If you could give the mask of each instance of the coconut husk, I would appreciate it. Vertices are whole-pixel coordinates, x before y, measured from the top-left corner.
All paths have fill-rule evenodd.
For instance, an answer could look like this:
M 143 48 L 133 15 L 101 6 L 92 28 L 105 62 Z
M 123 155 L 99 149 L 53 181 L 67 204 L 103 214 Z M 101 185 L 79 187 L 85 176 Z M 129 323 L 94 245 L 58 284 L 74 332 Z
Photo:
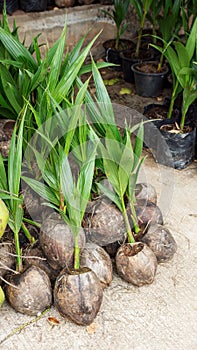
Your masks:
M 110 257 L 104 249 L 98 245 L 90 242 L 91 243 L 86 243 L 80 258 L 80 266 L 83 267 L 87 267 L 92 270 L 96 274 L 104 288 L 111 284 L 112 278 L 112 263 Z
M 85 230 L 86 236 L 87 241 L 95 243 L 101 246 L 105 246 L 116 241 L 124 241 L 126 234 L 125 226 L 123 217 L 121 213 L 115 206 L 115 205 L 108 201 L 103 199 L 99 199 L 89 204 L 83 223 L 83 226 Z
M 50 280 L 47 274 L 43 270 L 35 266 L 31 266 L 20 274 L 16 274 L 11 276 L 9 280 L 10 285 L 6 285 L 5 291 L 7 299 L 10 304 L 16 311 L 29 315 L 36 315 L 41 312 L 42 312 L 51 305 L 52 301 L 52 293 Z
M 94 272 L 87 268 L 82 268 L 79 270 L 70 270 L 64 269 L 57 278 L 54 289 L 54 301 L 55 305 L 62 316 L 68 318 L 74 322 L 80 325 L 88 325 L 92 323 L 96 316 L 100 308 L 102 302 L 103 294 L 103 290 L 100 282 L 98 278 Z
M 145 243 L 149 246 L 156 256 L 158 262 L 166 262 L 172 259 L 177 249 L 177 245 L 170 231 L 162 225 L 158 224 L 151 224 L 148 229 L 148 230 L 143 237 L 142 240 Z
M 141 285 L 149 284 L 153 282 L 157 267 L 157 261 L 156 257 L 150 248 L 145 244 L 141 242 L 137 242 L 132 244 L 128 243 L 122 245 L 118 250 L 116 257 L 116 263 L 117 271 L 121 278 L 122 278 L 128 282 L 138 286 L 143 286 Z

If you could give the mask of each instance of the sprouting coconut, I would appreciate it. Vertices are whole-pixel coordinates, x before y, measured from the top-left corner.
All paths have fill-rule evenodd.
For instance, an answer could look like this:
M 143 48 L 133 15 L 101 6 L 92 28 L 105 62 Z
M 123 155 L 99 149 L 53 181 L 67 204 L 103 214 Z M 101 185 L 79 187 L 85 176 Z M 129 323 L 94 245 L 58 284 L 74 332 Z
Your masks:
M 47 274 L 43 270 L 35 266 L 31 266 L 24 271 L 25 272 L 15 274 L 10 277 L 9 281 L 10 285 L 6 285 L 6 297 L 11 306 L 17 311 L 29 315 L 36 315 L 41 312 L 42 312 L 51 305 L 52 301 L 52 292 L 50 280 Z
M 101 306 L 103 294 L 102 287 L 99 279 L 93 271 L 86 267 L 80 267 L 80 257 L 79 236 L 81 229 L 81 225 L 87 205 L 90 195 L 94 171 L 96 145 L 91 142 L 88 146 L 89 152 L 85 161 L 81 166 L 77 181 L 75 182 L 71 171 L 69 162 L 64 152 L 62 152 L 61 173 L 60 173 L 62 188 L 62 193 L 65 199 L 66 205 L 66 214 L 62 215 L 73 235 L 74 239 L 74 269 L 69 269 L 65 268 L 56 279 L 54 290 L 54 302 L 61 315 L 70 319 L 74 322 L 81 325 L 88 325 L 93 322 Z
M 101 284 L 98 278 L 94 272 L 88 268 L 84 267 L 85 268 L 66 270 L 68 269 L 64 269 L 57 278 L 54 289 L 54 299 L 55 305 L 59 311 L 62 316 L 67 317 L 76 323 L 80 325 L 88 325 L 92 323 L 98 312 L 100 308 L 103 296 L 103 292 Z
M 110 257 L 104 249 L 98 245 L 93 243 L 86 243 L 86 244 L 81 254 L 80 261 L 81 268 L 82 267 L 87 267 L 91 269 L 96 274 L 100 281 L 103 287 L 107 286 L 111 283 L 112 279 L 112 263 Z
M 143 160 L 138 159 L 141 155 L 143 143 L 143 126 L 141 123 L 137 134 L 135 144 L 133 149 L 131 142 L 130 131 L 126 128 L 125 138 L 121 143 L 111 139 L 107 139 L 104 145 L 101 146 L 101 150 L 103 158 L 103 162 L 105 173 L 113 189 L 113 193 L 108 187 L 98 184 L 99 188 L 115 203 L 122 213 L 124 220 L 128 243 L 124 243 L 118 250 L 115 258 L 117 270 L 121 277 L 127 281 L 139 286 L 149 283 L 152 283 L 156 272 L 157 264 L 157 260 L 154 254 L 149 247 L 141 242 L 135 242 L 135 235 L 139 234 L 140 230 L 137 214 L 135 210 L 135 192 L 137 177 L 139 170 Z M 127 210 L 125 203 L 125 197 L 127 197 Z M 131 228 L 131 220 L 132 222 L 133 232 Z
M 37 193 L 42 192 L 43 197 L 47 202 L 49 207 L 55 209 L 54 213 L 45 218 L 42 223 L 40 237 L 40 245 L 50 265 L 58 270 L 62 267 L 64 268 L 61 274 L 61 278 L 57 277 L 54 288 L 54 302 L 57 306 L 60 313 L 65 317 L 69 316 L 74 322 L 79 323 L 78 317 L 79 313 L 82 320 L 88 317 L 88 323 L 91 323 L 99 310 L 102 300 L 102 287 L 100 282 L 94 272 L 80 267 L 80 254 L 83 248 L 85 242 L 83 230 L 81 225 L 90 195 L 94 171 L 96 149 L 98 141 L 94 141 L 94 133 L 92 129 L 83 134 L 91 139 L 87 141 L 86 154 L 83 149 L 83 161 L 79 162 L 79 175 L 73 176 L 68 158 L 67 150 L 69 154 L 69 135 L 66 139 L 66 144 L 64 149 L 59 144 L 58 151 L 58 155 L 56 150 L 52 150 L 49 158 L 46 160 L 45 165 L 49 170 L 45 180 L 45 185 L 32 178 L 23 177 L 24 181 Z M 72 271 L 72 275 L 73 286 L 78 286 L 68 295 L 67 290 L 71 286 L 66 282 L 70 271 Z M 86 288 L 81 289 L 81 276 L 85 273 L 86 277 Z M 75 306 L 72 312 L 68 314 L 66 305 L 72 304 L 75 299 Z M 52 170 L 50 159 L 54 157 L 53 162 L 56 166 Z M 81 128 L 89 128 L 86 123 L 82 123 Z M 81 111 L 77 109 L 78 117 L 82 118 Z M 76 291 L 80 297 L 74 298 Z M 95 310 L 95 297 L 97 300 L 97 305 Z M 54 185 L 50 186 L 52 177 Z M 81 308 L 81 300 L 85 300 Z M 91 290 L 95 291 L 94 295 L 91 294 Z M 78 94 L 81 96 L 81 89 Z M 81 154 L 79 150 L 75 152 Z M 82 146 L 81 142 L 78 147 Z M 65 283 L 61 283 L 64 279 Z M 97 288 L 94 284 L 98 284 Z M 90 277 L 86 276 L 90 274 Z
M 159 262 L 165 262 L 173 258 L 174 255 L 177 249 L 177 245 L 171 233 L 168 229 L 163 226 L 159 224 L 151 224 L 144 236 L 143 235 L 142 241 L 148 245 L 154 253 L 156 255 L 158 263 Z
M 0 238 L 1 238 L 6 228 L 8 222 L 9 216 L 9 212 L 5 204 L 1 198 L 0 201 Z
M 147 245 L 140 242 L 135 243 L 131 244 L 128 243 L 121 246 L 118 251 L 116 255 L 116 265 L 118 274 L 125 280 L 128 282 L 138 286 L 141 286 L 145 284 L 149 284 L 153 282 L 155 275 L 157 267 L 157 261 L 156 257 L 152 251 Z

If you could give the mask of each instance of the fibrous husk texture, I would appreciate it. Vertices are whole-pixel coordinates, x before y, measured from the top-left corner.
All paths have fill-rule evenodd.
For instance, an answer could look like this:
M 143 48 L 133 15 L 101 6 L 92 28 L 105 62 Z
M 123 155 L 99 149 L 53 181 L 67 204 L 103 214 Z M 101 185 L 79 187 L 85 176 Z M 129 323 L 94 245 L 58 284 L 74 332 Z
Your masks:
M 144 227 L 150 224 L 158 223 L 159 224 L 163 224 L 163 218 L 162 213 L 159 207 L 153 203 L 151 202 L 147 202 L 143 200 L 139 200 L 135 205 L 136 215 L 137 213 L 138 223 L 139 227 Z
M 102 302 L 103 294 L 103 290 L 100 282 L 98 278 L 95 273 L 87 268 L 83 268 L 79 270 L 72 270 L 68 271 L 65 269 L 61 272 L 56 281 L 54 289 L 54 301 L 55 305 L 63 317 L 67 317 L 77 324 L 82 325 L 88 325 L 92 323 L 98 312 L 100 308 Z
M 136 201 L 142 200 L 147 202 L 151 202 L 155 204 L 156 206 L 157 202 L 157 194 L 155 189 L 151 184 L 147 183 L 138 183 L 136 186 L 135 191 L 135 195 Z
M 148 230 L 144 236 L 143 235 L 142 241 L 148 245 L 154 253 L 156 255 L 158 262 L 165 262 L 173 258 L 174 255 L 177 249 L 177 245 L 171 233 L 168 229 L 161 225 L 157 224 L 151 224 Z
M 15 260 L 15 259 L 12 254 L 13 252 L 13 247 L 11 243 L 6 243 L 6 242 L 4 243 L 0 243 L 0 277 L 4 277 L 5 273 L 9 271 L 8 269 L 13 267 Z M 0 278 L 0 286 L 2 282 Z
M 87 240 L 95 243 L 101 246 L 104 246 L 119 240 L 125 240 L 125 231 L 126 233 L 123 217 L 120 211 L 110 202 L 106 200 L 99 200 L 101 199 L 95 201 L 89 205 L 84 221 L 84 226 L 86 234 Z
M 7 300 L 16 311 L 29 315 L 36 315 L 41 312 L 42 312 L 51 305 L 52 301 L 52 293 L 50 280 L 47 274 L 40 268 L 35 266 L 31 266 L 21 274 L 12 275 L 9 281 L 12 285 L 6 285 L 6 292 Z
M 141 285 L 149 284 L 153 282 L 157 267 L 157 261 L 156 257 L 150 248 L 145 244 L 141 242 L 131 244 L 127 243 L 122 245 L 119 249 L 116 256 L 116 265 L 118 273 L 122 278 L 128 282 L 138 286 L 143 286 Z
M 39 239 L 40 241 L 40 245 L 49 263 L 53 269 L 61 270 L 63 268 L 67 266 L 68 267 L 73 265 L 74 245 L 74 238 L 72 233 L 68 226 L 61 218 L 58 214 L 52 213 L 43 223 L 41 227 L 40 235 Z M 85 235 L 83 229 L 81 228 L 78 239 L 79 241 L 79 246 L 82 251 L 85 244 Z
M 83 267 L 87 267 L 92 270 L 96 274 L 100 281 L 103 287 L 107 286 L 111 283 L 112 279 L 112 263 L 110 257 L 104 249 L 98 245 L 90 242 L 91 243 L 86 243 L 86 245 L 81 255 L 80 262 L 80 266 Z

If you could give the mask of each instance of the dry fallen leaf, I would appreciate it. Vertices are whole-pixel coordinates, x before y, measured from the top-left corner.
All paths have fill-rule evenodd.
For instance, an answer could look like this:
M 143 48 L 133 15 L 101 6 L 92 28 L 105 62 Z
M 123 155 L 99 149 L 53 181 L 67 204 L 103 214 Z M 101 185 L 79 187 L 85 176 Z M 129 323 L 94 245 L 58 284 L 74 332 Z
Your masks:
M 127 94 L 131 94 L 132 92 L 132 90 L 128 88 L 122 88 L 119 93 L 121 95 Z
M 116 78 L 112 79 L 108 79 L 110 80 L 104 79 L 103 81 L 106 86 L 112 86 L 119 82 L 121 80 L 119 78 Z
M 92 334 L 94 334 L 97 330 L 99 326 L 99 324 L 97 323 L 93 323 L 95 322 L 92 323 L 88 326 L 86 328 L 87 333 L 91 335 Z
M 156 98 L 157 102 L 162 102 L 163 101 L 163 97 L 160 96 Z
M 60 324 L 59 320 L 54 317 L 48 317 L 48 322 L 51 323 L 49 324 L 53 326 L 58 325 Z

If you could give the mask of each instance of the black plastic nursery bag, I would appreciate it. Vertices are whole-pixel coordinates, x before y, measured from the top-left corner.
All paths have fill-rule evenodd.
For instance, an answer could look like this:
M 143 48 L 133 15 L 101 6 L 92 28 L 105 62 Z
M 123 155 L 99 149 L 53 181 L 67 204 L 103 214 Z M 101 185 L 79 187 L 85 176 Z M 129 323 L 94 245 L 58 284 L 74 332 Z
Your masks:
M 29 0 L 31 1 L 24 0 L 20 0 L 20 6 L 23 11 L 28 12 L 36 12 L 45 11 L 47 8 L 47 0 Z
M 14 12 L 19 8 L 19 4 L 18 0 L 6 0 L 6 11 L 8 14 L 12 14 Z M 4 4 L 4 0 L 0 0 L 0 12 L 4 11 L 3 10 Z

